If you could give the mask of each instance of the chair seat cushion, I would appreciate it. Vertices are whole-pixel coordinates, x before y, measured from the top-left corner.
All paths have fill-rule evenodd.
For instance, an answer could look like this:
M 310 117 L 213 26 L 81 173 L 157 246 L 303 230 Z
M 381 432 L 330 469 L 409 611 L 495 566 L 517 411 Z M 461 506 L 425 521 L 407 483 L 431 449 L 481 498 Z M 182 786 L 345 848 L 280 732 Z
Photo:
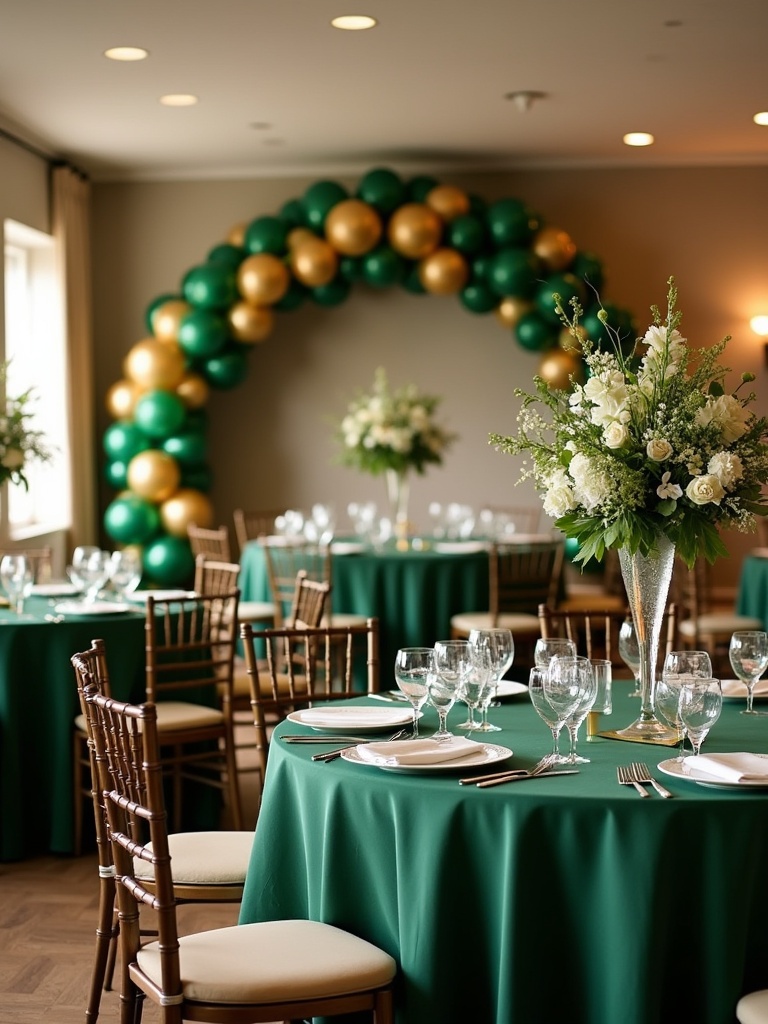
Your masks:
M 246 698 L 250 701 L 250 684 L 246 668 L 236 668 L 233 679 L 232 698 Z M 289 678 L 287 674 L 278 674 L 276 679 L 278 686 L 278 693 L 282 695 L 290 694 Z M 264 675 L 260 677 L 262 694 L 268 697 L 272 694 L 269 672 L 265 669 Z M 306 692 L 306 680 L 304 676 L 295 675 L 293 680 L 294 692 L 301 693 Z
M 222 722 L 224 717 L 221 710 L 192 703 L 180 701 L 163 700 L 157 703 L 157 725 L 160 733 L 182 729 L 204 727 Z
M 738 1002 L 736 1008 L 736 1017 L 740 1024 L 768 1024 L 768 990 L 761 990 L 744 995 Z
M 702 635 L 721 634 L 728 634 L 741 630 L 764 630 L 762 619 L 725 612 L 723 613 L 715 613 L 699 616 L 697 620 L 685 619 L 679 623 L 679 632 L 682 636 L 691 637 L 698 633 Z
M 476 612 L 474 613 L 462 613 L 455 615 L 451 618 L 451 627 L 452 631 L 468 634 L 473 629 L 507 628 L 511 630 L 513 634 L 540 635 L 540 623 L 537 615 L 521 613 L 506 613 L 498 616 L 498 621 L 494 623 L 493 618 L 489 612 Z
M 354 613 L 332 612 L 330 624 L 333 627 L 343 627 L 359 625 L 365 625 L 367 621 L 368 616 Z
M 275 604 L 271 602 L 251 601 L 240 601 L 238 607 L 238 619 L 242 622 L 273 622 L 275 617 L 276 611 Z
M 179 937 L 182 985 L 186 999 L 227 1003 L 252 1002 L 266 1003 L 344 995 L 387 985 L 395 975 L 396 963 L 387 953 L 357 936 L 327 924 L 311 921 L 286 920 L 234 926 Z M 161 974 L 159 944 L 152 941 L 137 954 L 140 969 L 159 986 Z
M 243 884 L 251 855 L 254 836 L 253 831 L 224 831 L 212 830 L 208 832 L 183 832 L 170 834 L 168 838 L 174 882 L 189 885 L 219 885 Z M 136 859 L 134 865 L 137 877 L 144 880 L 154 878 L 154 872 L 151 865 L 144 861 Z

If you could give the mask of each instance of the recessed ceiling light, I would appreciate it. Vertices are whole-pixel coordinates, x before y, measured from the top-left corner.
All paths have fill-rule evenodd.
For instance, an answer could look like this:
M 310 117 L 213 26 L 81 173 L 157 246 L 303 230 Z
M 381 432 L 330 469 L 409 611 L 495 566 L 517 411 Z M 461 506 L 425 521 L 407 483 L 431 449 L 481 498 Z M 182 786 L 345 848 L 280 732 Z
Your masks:
M 198 103 L 198 97 L 190 94 L 168 94 L 160 97 L 160 103 L 167 106 L 176 107 L 181 107 L 192 106 Z
M 768 111 L 757 112 L 753 117 L 753 122 L 759 125 L 768 125 Z
M 138 61 L 146 59 L 149 55 L 147 50 L 139 47 L 127 46 L 119 46 L 110 48 L 104 51 L 104 56 L 112 60 L 126 62 Z
M 377 20 L 372 17 L 364 15 L 345 15 L 336 17 L 331 20 L 331 25 L 336 28 L 344 30 L 356 31 L 369 29 L 377 25 Z
M 640 147 L 648 146 L 653 144 L 655 140 L 653 135 L 645 132 L 633 132 L 623 135 L 623 143 L 629 146 Z

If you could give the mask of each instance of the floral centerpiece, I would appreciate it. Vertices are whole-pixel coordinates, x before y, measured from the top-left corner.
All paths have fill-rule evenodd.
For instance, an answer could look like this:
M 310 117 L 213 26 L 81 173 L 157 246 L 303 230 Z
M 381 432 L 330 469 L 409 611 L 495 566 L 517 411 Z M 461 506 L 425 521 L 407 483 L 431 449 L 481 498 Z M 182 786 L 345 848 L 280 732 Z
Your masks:
M 717 528 L 753 529 L 755 516 L 768 514 L 760 489 L 768 478 L 768 421 L 749 410 L 755 393 L 740 395 L 741 388 L 756 378 L 745 372 L 737 389 L 729 394 L 724 386 L 728 370 L 718 363 L 730 336 L 708 349 L 691 349 L 678 329 L 681 321 L 674 278 L 669 279 L 666 318 L 652 305 L 653 323 L 625 356 L 618 333 L 611 329 L 604 310 L 599 313 L 613 343 L 605 350 L 581 338 L 578 326 L 581 308 L 574 300 L 570 315 L 555 295 L 556 309 L 564 325 L 582 345 L 587 373 L 586 383 L 572 382 L 572 391 L 552 390 L 540 377 L 535 380 L 536 394 L 515 391 L 523 399 L 517 436 L 490 435 L 490 443 L 506 454 L 529 454 L 520 479 L 532 478 L 543 497 L 544 508 L 565 535 L 578 541 L 576 561 L 601 560 L 607 547 L 617 549 L 643 655 L 641 671 L 644 717 L 651 725 L 650 701 L 661 616 L 668 591 L 675 550 L 690 568 L 699 556 L 711 561 L 727 552 Z
M 30 424 L 34 414 L 28 408 L 33 395 L 33 389 L 28 389 L 16 397 L 6 396 L 4 406 L 0 401 L 0 484 L 7 482 L 29 486 L 24 471 L 27 462 L 34 460 L 44 462 L 50 460 L 53 453 L 45 442 L 43 433 L 32 429 Z M 4 382 L 7 375 L 7 364 L 0 364 L 0 382 Z
M 411 470 L 423 475 L 428 465 L 442 463 L 444 453 L 456 438 L 436 421 L 435 415 L 441 399 L 435 396 L 420 393 L 415 385 L 409 384 L 391 391 L 386 371 L 380 367 L 376 370 L 372 392 L 358 395 L 349 405 L 340 425 L 339 432 L 342 449 L 340 461 L 372 475 L 387 474 L 394 521 L 407 521 L 407 475 Z

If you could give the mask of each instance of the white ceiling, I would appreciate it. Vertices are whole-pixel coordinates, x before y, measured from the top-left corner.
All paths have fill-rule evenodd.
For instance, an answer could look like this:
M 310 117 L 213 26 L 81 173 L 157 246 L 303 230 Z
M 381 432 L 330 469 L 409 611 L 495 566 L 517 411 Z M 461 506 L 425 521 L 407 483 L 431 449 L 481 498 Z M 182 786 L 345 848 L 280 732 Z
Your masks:
M 753 124 L 752 114 L 768 108 L 768 0 L 0 0 L 0 125 L 53 155 L 68 159 L 96 180 L 356 174 L 383 164 L 407 173 L 549 167 L 768 164 L 768 128 Z M 329 27 L 332 15 L 365 12 L 379 19 L 378 27 L 368 32 L 342 32 Z M 102 51 L 118 44 L 148 48 L 151 57 L 140 63 L 121 64 L 106 60 Z M 201 98 L 196 107 L 171 109 L 158 104 L 160 94 L 190 92 Z M 620 139 L 626 131 L 649 131 L 657 138 L 654 147 L 630 150 Z M 521 89 L 545 94 L 524 113 L 505 96 Z

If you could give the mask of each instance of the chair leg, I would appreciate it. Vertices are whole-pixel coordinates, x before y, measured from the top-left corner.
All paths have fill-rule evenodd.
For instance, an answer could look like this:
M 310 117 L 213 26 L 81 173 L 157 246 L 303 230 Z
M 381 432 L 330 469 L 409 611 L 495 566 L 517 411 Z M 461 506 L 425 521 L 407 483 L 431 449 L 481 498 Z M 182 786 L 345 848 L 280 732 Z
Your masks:
M 109 989 L 114 968 L 114 958 L 113 951 L 116 946 L 117 919 L 115 912 L 115 899 L 116 895 L 114 875 L 101 874 L 100 879 L 99 906 L 96 933 L 96 950 L 85 1016 L 86 1024 L 96 1024 L 99 1014 L 102 991 Z
M 73 740 L 73 856 L 80 856 L 82 852 L 83 812 L 83 782 L 82 747 L 83 739 L 79 733 L 75 732 Z

